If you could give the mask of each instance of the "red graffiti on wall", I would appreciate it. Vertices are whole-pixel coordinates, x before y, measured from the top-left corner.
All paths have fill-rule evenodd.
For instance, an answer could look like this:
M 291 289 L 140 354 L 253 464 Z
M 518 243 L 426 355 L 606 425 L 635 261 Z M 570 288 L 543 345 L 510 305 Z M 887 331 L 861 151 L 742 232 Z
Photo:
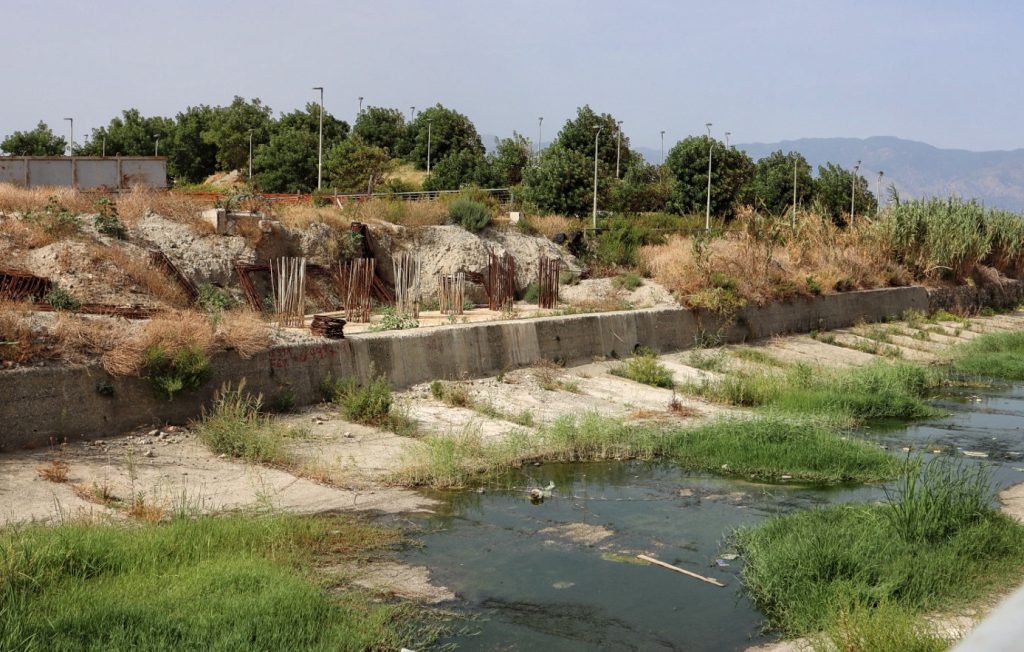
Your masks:
M 269 353 L 269 362 L 271 369 L 284 369 L 296 364 L 300 365 L 340 357 L 343 352 L 350 352 L 348 341 L 300 348 L 282 348 L 272 349 Z

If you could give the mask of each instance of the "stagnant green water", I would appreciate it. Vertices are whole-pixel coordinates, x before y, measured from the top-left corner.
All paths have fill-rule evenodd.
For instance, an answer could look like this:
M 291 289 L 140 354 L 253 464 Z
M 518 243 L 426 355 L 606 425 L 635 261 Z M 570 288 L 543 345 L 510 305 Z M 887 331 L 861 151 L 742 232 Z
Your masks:
M 423 546 L 405 552 L 404 562 L 431 567 L 434 581 L 453 589 L 460 599 L 450 607 L 471 616 L 449 640 L 463 650 L 740 650 L 773 638 L 761 632 L 759 613 L 744 596 L 738 575 L 743 560 L 730 558 L 728 535 L 737 526 L 752 525 L 775 514 L 836 502 L 874 500 L 884 496 L 880 487 L 827 489 L 758 485 L 686 472 L 665 463 L 619 462 L 531 467 L 510 478 L 510 489 L 435 494 L 443 503 L 437 514 L 412 518 Z M 986 389 L 955 390 L 934 403 L 950 415 L 911 425 L 873 426 L 864 432 L 900 456 L 904 447 L 927 451 L 940 447 L 973 463 L 991 464 L 993 482 L 1004 487 L 1024 480 L 1024 384 Z M 628 563 L 639 552 L 725 582 L 727 588 L 719 588 L 655 566 Z M 578 523 L 601 527 L 612 533 L 601 540 L 575 541 L 557 528 Z M 555 483 L 551 497 L 540 504 L 530 504 L 526 490 Z M 984 459 L 963 456 L 963 450 L 989 454 Z

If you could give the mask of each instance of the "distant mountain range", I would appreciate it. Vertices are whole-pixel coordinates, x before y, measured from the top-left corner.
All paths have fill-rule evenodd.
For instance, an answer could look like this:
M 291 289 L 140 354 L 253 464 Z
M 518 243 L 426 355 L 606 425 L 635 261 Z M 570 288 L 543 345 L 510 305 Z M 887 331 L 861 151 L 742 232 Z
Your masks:
M 799 152 L 808 160 L 816 174 L 818 166 L 830 161 L 848 168 L 861 160 L 861 174 L 867 178 L 873 192 L 878 171 L 883 171 L 882 195 L 890 183 L 894 183 L 902 198 L 956 195 L 980 200 L 988 206 L 1018 211 L 1024 210 L 1024 149 L 979 152 L 956 149 L 942 149 L 920 142 L 890 137 L 872 137 L 867 139 L 847 138 L 808 138 L 769 143 L 737 143 L 735 147 L 745 151 L 756 160 L 778 150 Z M 660 149 L 639 147 L 638 151 L 651 163 L 661 162 Z

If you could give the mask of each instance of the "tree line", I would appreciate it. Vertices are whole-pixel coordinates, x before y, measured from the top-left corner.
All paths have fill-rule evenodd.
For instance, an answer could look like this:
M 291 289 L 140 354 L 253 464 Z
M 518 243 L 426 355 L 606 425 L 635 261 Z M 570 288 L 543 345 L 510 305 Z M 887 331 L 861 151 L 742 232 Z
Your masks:
M 727 219 L 742 205 L 780 216 L 792 208 L 795 184 L 797 203 L 839 219 L 850 210 L 852 188 L 856 186 L 854 212 L 871 215 L 878 206 L 866 179 L 832 162 L 818 168 L 816 177 L 806 159 L 797 152 L 776 152 L 755 162 L 744 152 L 706 136 L 690 136 L 673 145 L 661 166 L 648 163 L 633 149 L 614 116 L 582 106 L 544 150 L 536 154 L 532 143 L 520 133 L 496 141 L 489 154 L 470 118 L 439 103 L 408 118 L 399 109 L 371 106 L 360 112 L 353 125 L 323 111 L 324 188 L 337 192 L 403 191 L 415 189 L 391 175 L 399 165 L 408 164 L 429 171 L 422 189 L 442 190 L 466 187 L 520 187 L 520 196 L 541 211 L 583 216 L 591 212 L 596 138 L 599 207 L 623 213 L 661 211 L 679 214 L 703 213 L 706 209 L 709 153 L 711 160 L 711 212 Z M 145 116 L 130 108 L 74 146 L 75 155 L 153 155 L 158 138 L 160 153 L 168 158 L 168 173 L 174 184 L 196 184 L 218 171 L 247 170 L 252 142 L 253 185 L 264 192 L 310 193 L 316 189 L 321 107 L 315 103 L 275 117 L 271 108 L 257 99 L 234 98 L 228 106 L 191 106 L 173 117 Z M 0 142 L 0 150 L 13 155 L 59 155 L 66 151 L 67 141 L 41 121 L 34 130 L 15 132 Z

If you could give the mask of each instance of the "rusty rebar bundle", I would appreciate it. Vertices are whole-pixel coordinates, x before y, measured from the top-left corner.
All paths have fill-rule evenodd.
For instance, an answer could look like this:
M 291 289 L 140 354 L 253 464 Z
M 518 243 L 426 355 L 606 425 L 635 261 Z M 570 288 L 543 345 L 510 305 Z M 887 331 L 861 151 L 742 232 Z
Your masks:
M 558 301 L 558 297 L 560 277 L 560 260 L 556 259 L 551 259 L 541 256 L 538 262 L 538 306 L 543 309 L 547 309 L 554 308 Z
M 262 312 L 263 308 L 263 302 L 256 288 L 251 276 L 252 272 L 263 271 L 269 271 L 269 265 L 261 264 L 253 264 L 240 261 L 236 261 L 234 265 L 239 281 L 249 307 L 256 312 Z
M 357 323 L 369 323 L 372 309 L 372 294 L 375 277 L 375 260 L 371 258 L 357 258 L 339 263 L 337 272 L 338 286 L 344 306 L 346 317 L 349 321 Z
M 305 273 L 306 261 L 305 257 L 283 257 L 275 260 L 270 267 L 271 279 L 278 324 L 282 326 L 303 327 L 305 317 Z
M 20 301 L 30 299 L 40 300 L 52 290 L 52 282 L 47 278 L 36 276 L 30 273 L 13 269 L 0 269 L 0 300 L 11 301 Z
M 344 334 L 343 329 L 346 323 L 345 319 L 323 315 L 314 315 L 311 322 L 310 328 L 311 334 L 331 339 L 344 339 Z
M 489 309 L 493 311 L 505 310 L 513 305 L 515 292 L 515 259 L 507 252 L 499 256 L 490 251 L 486 288 L 489 302 Z
M 460 315 L 464 314 L 465 294 L 465 273 L 461 271 L 453 274 L 437 274 L 439 308 L 442 313 L 453 315 Z
M 396 313 L 405 317 L 418 318 L 419 314 L 420 292 L 420 256 L 409 253 L 402 253 L 393 259 L 393 265 L 395 284 L 395 305 Z
M 157 248 L 149 249 L 149 254 L 151 262 L 173 278 L 186 295 L 189 304 L 195 303 L 199 297 L 198 289 L 194 283 L 180 271 L 163 251 Z

